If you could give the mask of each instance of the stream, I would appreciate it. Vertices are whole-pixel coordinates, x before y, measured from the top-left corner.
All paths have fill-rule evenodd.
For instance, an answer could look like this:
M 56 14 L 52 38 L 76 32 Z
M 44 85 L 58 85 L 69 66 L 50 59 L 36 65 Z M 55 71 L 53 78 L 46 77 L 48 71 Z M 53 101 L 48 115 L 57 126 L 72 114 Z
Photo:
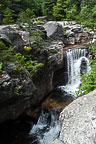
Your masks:
M 64 62 L 65 60 L 65 65 L 67 66 L 65 71 L 64 72 L 65 76 L 67 79 L 67 80 L 66 84 L 58 87 L 57 89 L 60 91 L 61 91 L 61 96 L 59 93 L 58 95 L 59 99 L 61 97 L 73 97 L 74 100 L 76 97 L 75 91 L 78 91 L 78 88 L 81 82 L 80 74 L 86 73 L 90 70 L 88 58 L 87 60 L 88 52 L 88 51 L 89 50 L 81 48 L 83 49 L 69 49 L 68 51 L 64 52 L 64 58 L 65 56 Z M 36 136 L 36 139 L 32 142 L 29 144 L 52 144 L 52 143 L 55 139 L 59 137 L 60 129 L 61 129 L 61 125 L 59 121 L 59 116 L 62 109 L 60 108 L 54 108 L 50 110 L 45 111 L 47 110 L 42 109 L 40 116 L 38 120 L 37 124 L 34 125 L 29 133 L 29 136 Z M 63 102 L 64 103 L 65 103 L 64 99 Z

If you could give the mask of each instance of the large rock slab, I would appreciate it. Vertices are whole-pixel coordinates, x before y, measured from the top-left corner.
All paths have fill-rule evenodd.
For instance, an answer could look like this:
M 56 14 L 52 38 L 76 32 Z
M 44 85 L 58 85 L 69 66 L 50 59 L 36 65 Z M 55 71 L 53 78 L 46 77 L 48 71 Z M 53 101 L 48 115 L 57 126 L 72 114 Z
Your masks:
M 95 144 L 96 142 L 96 90 L 94 91 L 93 91 L 88 94 L 78 98 L 78 99 L 75 100 L 70 104 L 61 112 L 60 116 L 60 120 L 62 123 L 62 127 L 59 139 L 54 142 L 54 144 Z
M 18 48 L 19 48 L 23 47 L 25 43 L 24 42 L 21 36 L 16 30 L 9 26 L 0 26 L 0 40 L 2 40 L 7 46 L 12 45 L 14 48 L 14 46 Z
M 64 35 L 62 26 L 55 21 L 51 21 L 47 22 L 45 25 L 44 23 L 44 27 L 47 33 L 47 37 L 50 38 L 59 40 L 63 40 L 64 39 Z

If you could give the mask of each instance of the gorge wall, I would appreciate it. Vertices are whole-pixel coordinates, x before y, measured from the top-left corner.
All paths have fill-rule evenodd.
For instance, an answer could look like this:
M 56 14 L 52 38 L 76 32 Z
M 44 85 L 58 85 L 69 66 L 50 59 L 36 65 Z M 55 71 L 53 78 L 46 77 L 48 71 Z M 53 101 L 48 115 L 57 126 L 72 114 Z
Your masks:
M 61 70 L 65 67 L 64 64 L 64 50 L 66 50 L 70 47 L 65 47 L 67 45 L 72 45 L 79 44 L 78 48 L 85 47 L 89 48 L 87 47 L 85 43 L 88 42 L 90 38 L 92 38 L 94 32 L 93 32 L 89 30 L 84 30 L 83 26 L 78 25 L 74 22 L 48 22 L 42 26 L 38 26 L 44 32 L 43 37 L 46 46 L 41 48 L 32 48 L 32 52 L 31 55 L 33 60 L 36 60 L 43 63 L 45 67 L 43 67 L 38 70 L 33 78 L 30 77 L 30 75 L 26 69 L 24 69 L 18 72 L 18 71 L 12 69 L 13 66 L 14 68 L 15 63 L 11 62 L 13 63 L 7 61 L 7 70 L 3 70 L 0 76 L 0 122 L 10 119 L 14 119 L 18 117 L 20 115 L 25 112 L 28 114 L 30 108 L 31 108 L 39 104 L 45 96 L 47 96 L 50 91 L 55 87 L 64 81 L 64 79 L 58 77 L 58 71 L 60 74 L 62 78 L 63 71 Z M 29 39 L 29 34 L 26 32 L 21 30 L 17 30 L 15 25 L 11 26 L 0 26 L 0 41 L 2 41 L 8 46 L 15 46 L 16 48 L 15 47 L 16 52 L 22 51 L 24 46 L 28 46 L 29 44 L 28 37 Z M 20 96 L 17 92 L 16 94 L 16 89 L 20 92 Z M 34 42 L 31 42 L 31 47 L 33 43 Z M 80 45 L 80 43 L 84 43 L 84 44 Z M 72 46 L 71 46 L 72 49 L 74 47 Z M 74 46 L 75 48 L 78 46 Z

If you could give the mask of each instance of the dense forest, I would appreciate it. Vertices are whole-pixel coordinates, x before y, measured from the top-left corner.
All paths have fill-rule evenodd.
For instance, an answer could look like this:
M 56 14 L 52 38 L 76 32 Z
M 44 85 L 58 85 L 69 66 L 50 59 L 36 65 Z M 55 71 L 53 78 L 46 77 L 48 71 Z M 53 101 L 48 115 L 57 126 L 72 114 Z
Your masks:
M 14 23 L 18 22 L 18 21 L 22 16 L 27 14 L 27 15 L 29 18 L 41 16 L 46 16 L 51 20 L 75 20 L 82 24 L 83 24 L 92 28 L 96 27 L 96 20 L 95 22 L 96 16 L 96 0 L 88 0 L 90 1 L 84 0 L 1 0 L 0 3 L 0 24 Z

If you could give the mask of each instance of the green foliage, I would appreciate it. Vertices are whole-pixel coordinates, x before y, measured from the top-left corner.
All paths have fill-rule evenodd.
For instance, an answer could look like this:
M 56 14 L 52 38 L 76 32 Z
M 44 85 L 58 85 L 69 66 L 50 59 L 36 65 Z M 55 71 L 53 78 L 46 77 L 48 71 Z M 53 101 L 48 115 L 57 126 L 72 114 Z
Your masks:
M 43 44 L 42 39 L 41 35 L 42 37 L 43 32 L 39 30 L 34 30 L 32 31 L 31 31 L 29 40 L 30 44 L 31 42 L 35 43 L 34 46 L 39 46 L 40 48 Z
M 42 0 L 13 0 L 15 1 L 11 0 L 0 0 L 0 14 L 1 12 L 3 19 L 4 17 L 3 21 L 5 24 L 12 23 L 15 21 L 16 22 L 19 17 L 23 11 L 24 12 L 25 12 L 27 8 L 28 8 L 35 13 L 36 16 L 42 15 L 42 7 L 41 9 Z
M 33 19 L 35 15 L 33 11 L 31 9 L 27 8 L 26 10 L 21 12 L 18 20 L 18 23 L 22 25 L 25 25 L 25 28 L 30 28 L 31 28 L 31 27 L 33 24 L 32 18 Z M 25 29 L 25 30 L 26 30 L 27 29 Z
M 6 60 L 7 61 L 11 60 L 14 48 L 10 46 L 9 49 L 7 46 L 5 51 L 2 51 L 1 56 L 2 60 L 5 61 Z
M 91 42 L 90 46 L 90 50 L 92 54 L 92 58 L 90 60 L 91 70 L 86 74 L 81 75 L 81 80 L 82 78 L 81 82 L 81 86 L 79 88 L 79 92 L 78 90 L 77 94 L 85 94 L 89 92 L 94 90 L 95 88 L 96 90 L 96 41 L 93 45 Z
M 95 5 L 92 10 L 92 14 L 93 18 L 96 18 L 96 5 Z
M 40 20 L 38 20 L 34 23 L 37 25 L 41 25 L 45 23 L 44 22 Z
M 82 7 L 80 12 L 79 17 L 81 17 L 80 21 L 82 21 L 88 19 L 89 15 L 88 7 L 87 6 L 83 6 L 85 7 Z
M 77 9 L 76 5 L 74 5 L 66 11 L 67 18 L 73 20 L 74 20 L 77 14 Z
M 78 90 L 77 94 L 86 94 L 95 89 L 96 89 L 96 71 L 95 73 L 96 69 L 96 67 L 93 71 L 93 68 L 89 73 L 85 74 L 84 73 L 81 77 L 82 79 L 81 83 L 82 82 L 80 87 L 79 88 L 79 92 Z M 95 70 L 95 71 L 94 72 L 94 70 Z
M 58 52 L 58 50 L 56 49 L 51 49 L 51 53 L 53 53 L 53 54 Z
M 36 29 L 35 26 L 38 24 L 36 23 L 40 23 L 43 21 L 38 21 L 33 17 L 35 16 L 33 10 L 32 12 L 29 8 L 27 9 L 26 10 L 26 11 L 22 13 L 19 19 L 18 20 L 20 27 L 24 26 L 23 27 L 23 29 L 29 32 L 30 36 L 29 38 L 29 42 L 32 44 L 33 43 L 35 43 L 35 45 L 39 45 L 40 47 L 42 39 L 42 34 L 43 34 L 41 30 Z M 31 49 L 27 47 L 23 48 L 28 51 L 29 50 L 30 52 Z
M 34 61 L 30 60 L 26 62 L 25 65 L 25 66 L 27 69 L 31 74 L 31 75 L 37 72 L 38 68 L 42 67 L 44 65 L 42 63 L 38 63 L 37 61 Z
M 3 63 L 1 62 L 0 62 L 0 73 L 2 70 Z
M 21 70 L 25 67 L 30 73 L 32 77 L 33 75 L 33 74 L 37 72 L 38 68 L 42 67 L 44 65 L 41 63 L 36 62 L 38 61 L 33 61 L 31 58 L 31 56 L 26 54 L 24 55 L 20 53 L 16 53 L 16 54 L 13 59 L 13 61 L 16 61 L 17 62 L 16 67 L 12 68 L 15 70 Z
M 32 48 L 27 46 L 24 46 L 24 50 L 29 53 L 30 52 Z
M 25 60 L 26 60 L 25 56 L 20 53 L 15 53 L 17 54 L 13 57 L 16 58 L 14 60 L 22 64 L 24 64 Z
M 14 22 L 13 17 L 13 12 L 15 12 L 7 7 L 4 11 L 4 15 L 3 22 L 4 24 L 13 23 Z
M 20 96 L 20 91 L 22 87 L 20 84 L 19 86 L 15 88 L 15 93 Z
M 56 0 L 42 0 L 42 10 L 44 15 L 47 16 L 49 17 L 47 18 L 52 18 L 53 14 L 53 11 L 52 10 L 55 4 L 56 4 Z
M 7 68 L 5 64 L 7 61 L 7 63 L 12 62 L 14 62 L 16 66 L 12 68 L 14 69 L 12 70 L 16 70 L 19 71 L 23 69 L 24 68 L 26 68 L 31 75 L 32 77 L 33 75 L 33 74 L 37 72 L 38 68 L 42 67 L 44 65 L 41 63 L 36 62 L 38 61 L 34 61 L 31 59 L 30 50 L 31 52 L 31 47 L 25 46 L 24 47 L 25 53 L 24 51 L 21 53 L 14 53 L 15 51 L 15 46 L 14 48 L 12 47 L 6 47 L 3 42 L 0 42 L 0 73 L 2 70 L 2 64 L 6 70 L 6 68 Z
M 5 46 L 6 45 L 2 42 L 0 42 L 0 58 L 2 61 L 9 60 L 11 59 L 13 50 L 14 50 L 14 48 L 10 46 L 9 48 Z
M 53 8 L 53 16 L 58 20 L 63 20 L 61 19 L 66 18 L 66 12 L 67 4 L 67 0 L 57 0 L 57 3 L 56 4 Z
M 26 0 L 1 0 L 0 3 L 0 14 L 2 14 L 1 18 L 3 18 L 3 22 L 1 22 L 5 24 L 12 23 L 13 23 L 17 21 L 18 20 L 22 21 L 23 24 L 26 23 L 30 25 L 28 27 L 32 28 L 31 27 L 32 20 L 34 16 L 40 16 L 44 15 L 48 17 L 49 19 L 56 20 L 77 20 L 79 24 L 80 23 L 93 29 L 96 28 L 96 0 L 88 0 L 90 1 L 84 0 L 28 0 L 30 1 Z M 43 24 L 43 23 L 39 21 L 38 20 L 36 24 Z M 29 20 L 30 18 L 30 22 Z
M 0 50 L 5 50 L 7 48 L 3 42 L 1 40 L 0 42 Z

